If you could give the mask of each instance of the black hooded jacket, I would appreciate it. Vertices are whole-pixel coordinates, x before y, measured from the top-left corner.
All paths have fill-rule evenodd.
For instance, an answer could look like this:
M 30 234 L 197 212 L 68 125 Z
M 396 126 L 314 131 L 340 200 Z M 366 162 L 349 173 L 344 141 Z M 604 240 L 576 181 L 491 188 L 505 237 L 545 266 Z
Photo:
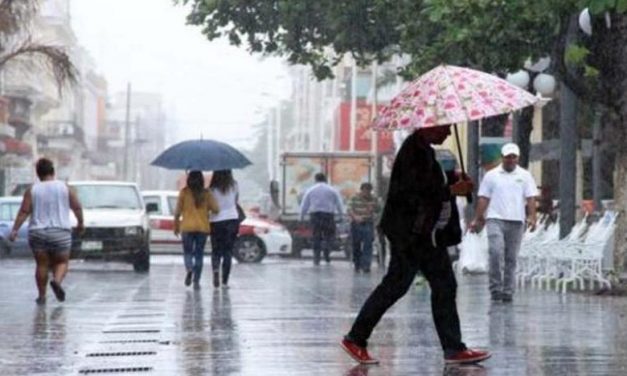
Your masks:
M 461 230 L 459 224 L 459 215 L 455 201 L 455 197 L 450 194 L 449 185 L 453 183 L 453 174 L 449 174 L 447 183 L 443 172 L 435 157 L 435 151 L 427 142 L 423 140 L 418 132 L 414 132 L 404 142 L 396 157 L 392 170 L 387 198 L 380 223 L 381 228 L 390 241 L 397 244 L 408 241 L 412 238 L 412 234 L 424 239 L 431 239 L 431 234 L 439 217 L 443 202 L 450 201 L 452 205 L 451 217 L 446 227 L 436 232 L 437 246 L 448 246 L 457 244 L 461 242 Z

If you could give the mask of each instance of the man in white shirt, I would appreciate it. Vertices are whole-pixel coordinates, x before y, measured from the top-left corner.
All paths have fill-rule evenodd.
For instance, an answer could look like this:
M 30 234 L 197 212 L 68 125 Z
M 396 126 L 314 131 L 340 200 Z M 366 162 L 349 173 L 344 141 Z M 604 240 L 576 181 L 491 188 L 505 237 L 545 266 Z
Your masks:
M 301 204 L 300 220 L 304 221 L 305 215 L 309 214 L 313 232 L 314 265 L 319 265 L 321 251 L 324 253 L 325 261 L 330 264 L 330 251 L 334 241 L 336 231 L 335 218 L 335 214 L 343 215 L 345 211 L 341 196 L 335 188 L 328 184 L 326 176 L 322 173 L 315 174 L 315 184 L 306 191 Z
M 479 232 L 486 224 L 489 242 L 489 285 L 492 301 L 512 302 L 515 285 L 515 273 L 517 256 L 525 229 L 525 223 L 533 232 L 536 224 L 536 207 L 535 198 L 538 194 L 535 181 L 530 173 L 518 165 L 520 151 L 517 145 L 509 142 L 502 147 L 502 163 L 498 166 L 486 173 L 480 185 L 478 194 L 479 198 L 475 217 L 470 226 L 471 232 Z M 503 272 L 501 267 L 502 259 L 504 259 L 504 265 Z

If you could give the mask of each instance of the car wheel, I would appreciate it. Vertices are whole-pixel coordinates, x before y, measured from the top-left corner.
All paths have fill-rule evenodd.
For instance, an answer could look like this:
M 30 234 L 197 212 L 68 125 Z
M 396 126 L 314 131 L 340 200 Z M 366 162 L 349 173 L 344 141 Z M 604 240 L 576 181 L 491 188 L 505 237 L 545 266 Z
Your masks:
M 133 263 L 133 267 L 135 272 L 144 273 L 149 271 L 150 267 L 150 249 L 148 244 L 142 248 L 142 250 L 136 254 Z
M 266 254 L 265 247 L 262 240 L 259 237 L 251 235 L 244 235 L 239 237 L 236 241 L 234 249 L 234 256 L 237 261 L 241 263 L 260 263 Z

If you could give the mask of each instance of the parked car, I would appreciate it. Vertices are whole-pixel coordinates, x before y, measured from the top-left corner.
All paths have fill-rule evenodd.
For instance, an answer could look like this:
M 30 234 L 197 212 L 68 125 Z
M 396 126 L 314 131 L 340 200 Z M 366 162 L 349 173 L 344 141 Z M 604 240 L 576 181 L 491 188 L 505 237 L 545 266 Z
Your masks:
M 136 184 L 128 182 L 108 181 L 84 181 L 68 183 L 75 190 L 83 208 L 85 232 L 82 236 L 73 238 L 71 258 L 98 258 L 108 260 L 122 260 L 132 263 L 135 271 L 140 272 L 147 272 L 150 267 L 150 228 L 142 197 Z
M 22 200 L 22 196 L 13 196 L 9 197 L 0 197 L 0 257 L 13 256 L 27 256 L 31 255 L 30 249 L 28 243 L 28 220 L 19 229 L 17 239 L 13 242 L 9 241 L 8 239 L 18 213 Z
M 257 263 L 262 261 L 266 254 L 272 254 L 287 255 L 291 254 L 292 238 L 286 228 L 278 223 L 263 219 L 254 217 L 251 213 L 247 213 L 247 218 L 241 223 L 233 255 L 238 262 L 245 263 Z M 178 196 L 178 191 L 143 191 L 142 195 L 150 218 L 151 234 L 151 242 L 155 245 L 176 244 L 180 245 L 181 239 L 173 234 L 174 224 L 173 216 Z

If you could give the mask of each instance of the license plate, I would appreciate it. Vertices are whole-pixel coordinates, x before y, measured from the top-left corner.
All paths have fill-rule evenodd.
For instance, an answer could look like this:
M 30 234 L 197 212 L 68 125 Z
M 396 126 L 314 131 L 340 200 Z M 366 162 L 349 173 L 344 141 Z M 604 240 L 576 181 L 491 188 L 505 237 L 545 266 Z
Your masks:
M 81 250 L 87 251 L 100 250 L 102 249 L 102 242 L 98 241 L 83 241 L 81 245 Z

